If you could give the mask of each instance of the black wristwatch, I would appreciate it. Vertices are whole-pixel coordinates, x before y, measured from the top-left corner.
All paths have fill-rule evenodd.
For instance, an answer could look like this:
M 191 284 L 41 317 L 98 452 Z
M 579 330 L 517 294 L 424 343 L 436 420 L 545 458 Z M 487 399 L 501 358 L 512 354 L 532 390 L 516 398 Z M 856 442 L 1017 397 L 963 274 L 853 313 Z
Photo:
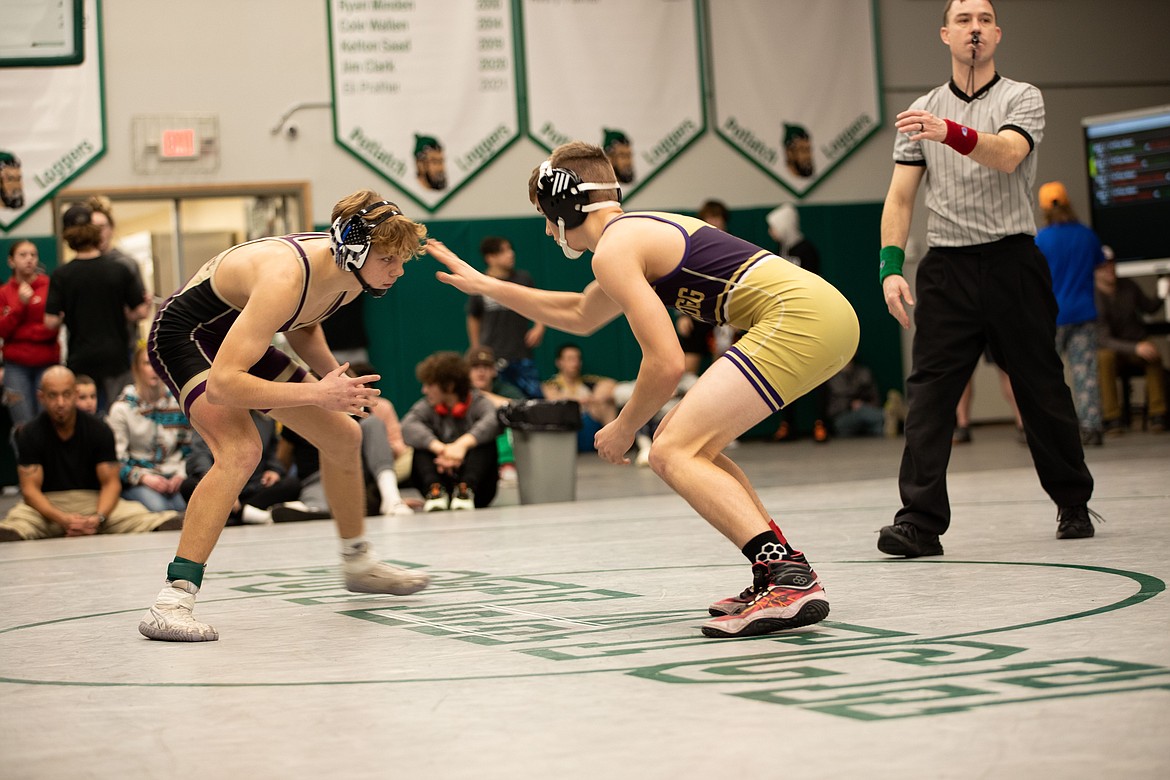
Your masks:
M 104 514 L 99 512 L 95 514 L 99 519 L 99 524 L 104 524 L 108 521 L 108 517 Z

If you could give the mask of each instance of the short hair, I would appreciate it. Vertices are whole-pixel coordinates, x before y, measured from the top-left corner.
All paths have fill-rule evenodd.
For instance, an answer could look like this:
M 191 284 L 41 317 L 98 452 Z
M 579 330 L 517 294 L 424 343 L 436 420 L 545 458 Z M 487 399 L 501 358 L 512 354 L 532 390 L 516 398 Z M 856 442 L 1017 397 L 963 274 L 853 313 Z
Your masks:
M 565 351 L 571 349 L 577 350 L 579 353 L 584 354 L 581 348 L 577 343 L 571 342 L 565 342 L 559 346 L 556 352 L 555 358 L 559 360 Z
M 428 234 L 425 225 L 418 223 L 399 213 L 373 228 L 371 235 L 371 243 L 376 251 L 408 260 L 421 255 L 425 252 L 424 243 Z M 377 193 L 369 189 L 361 189 L 337 202 L 332 211 L 330 219 L 332 224 L 340 219 L 347 219 L 367 207 L 385 200 Z M 397 205 L 390 203 L 371 210 L 364 218 L 374 223 L 389 210 L 401 212 Z
M 462 399 L 469 394 L 471 388 L 470 379 L 470 368 L 467 361 L 461 354 L 451 351 L 440 351 L 428 356 L 416 366 L 416 376 L 421 383 L 437 385 L 445 391 L 448 389 Z
M 94 378 L 86 374 L 77 374 L 75 377 L 75 385 L 92 385 L 96 387 L 97 383 Z
M 965 0 L 946 0 L 943 15 L 943 26 L 946 26 L 949 22 L 949 11 L 955 2 L 965 2 Z M 991 5 L 993 13 L 997 16 L 992 0 L 987 0 L 988 4 Z
M 572 141 L 557 147 L 550 155 L 548 160 L 553 168 L 563 168 L 574 172 L 583 182 L 596 183 L 616 183 L 617 177 L 607 156 L 602 148 L 582 141 Z M 620 201 L 620 192 L 615 185 L 615 189 L 587 191 L 590 203 L 605 201 Z M 531 172 L 529 183 L 529 201 L 535 204 L 537 184 L 540 176 L 540 165 Z
M 479 247 L 480 254 L 486 258 L 487 255 L 492 255 L 497 254 L 503 251 L 505 246 L 510 246 L 511 242 L 507 239 L 499 236 L 488 236 L 481 240 Z
M 730 215 L 728 207 L 721 201 L 712 199 L 704 202 L 700 207 L 697 213 L 697 217 L 705 221 L 709 221 L 709 217 L 717 217 L 722 219 L 725 223 L 729 221 Z

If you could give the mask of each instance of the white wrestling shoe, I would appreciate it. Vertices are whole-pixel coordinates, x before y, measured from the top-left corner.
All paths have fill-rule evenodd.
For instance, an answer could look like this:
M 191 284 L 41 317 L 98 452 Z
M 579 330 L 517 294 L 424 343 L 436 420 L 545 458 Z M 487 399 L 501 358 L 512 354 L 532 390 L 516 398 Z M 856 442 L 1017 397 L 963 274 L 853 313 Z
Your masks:
M 218 633 L 213 627 L 195 620 L 193 616 L 195 597 L 200 588 L 185 580 L 176 580 L 168 583 L 161 591 L 155 603 L 142 618 L 138 628 L 140 633 L 150 639 L 163 641 L 184 642 L 215 641 L 218 639 Z
M 425 589 L 431 580 L 427 574 L 400 569 L 377 560 L 370 552 L 368 544 L 362 544 L 356 552 L 343 556 L 342 569 L 347 590 L 357 593 L 366 593 L 389 594 L 403 596 L 412 594 Z

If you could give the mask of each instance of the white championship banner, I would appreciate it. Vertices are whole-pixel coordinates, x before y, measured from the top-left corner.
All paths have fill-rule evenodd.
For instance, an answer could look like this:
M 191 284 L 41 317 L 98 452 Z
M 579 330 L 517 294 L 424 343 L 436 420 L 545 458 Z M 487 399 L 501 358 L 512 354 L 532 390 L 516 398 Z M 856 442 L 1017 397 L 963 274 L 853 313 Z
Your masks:
M 882 121 L 876 35 L 874 0 L 719 0 L 710 4 L 709 29 L 716 133 L 797 196 L 807 194 L 866 139 L 879 129 Z
M 335 139 L 337 143 L 428 210 L 435 210 L 518 137 L 520 132 L 512 7 L 510 0 L 329 0 L 329 18 Z
M 62 187 L 105 153 L 105 132 L 102 101 L 100 27 L 98 16 L 98 0 L 87 0 L 84 4 L 84 59 L 79 65 L 0 68 L 0 116 L 5 117 L 0 132 L 0 230 L 10 231 Z
M 702 88 L 703 82 L 697 0 L 590 0 L 586 2 L 563 2 L 559 0 L 523 0 L 522 9 L 526 63 L 528 134 L 535 142 L 549 150 L 567 141 L 579 140 L 603 146 L 613 163 L 626 198 L 632 194 L 674 159 L 706 130 Z

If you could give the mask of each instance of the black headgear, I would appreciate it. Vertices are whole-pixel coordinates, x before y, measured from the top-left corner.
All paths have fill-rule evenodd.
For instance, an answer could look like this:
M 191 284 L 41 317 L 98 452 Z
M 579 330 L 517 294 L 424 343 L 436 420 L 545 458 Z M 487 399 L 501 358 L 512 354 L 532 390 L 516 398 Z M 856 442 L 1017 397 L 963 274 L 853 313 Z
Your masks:
M 373 229 L 387 220 L 401 214 L 396 205 L 388 201 L 380 201 L 364 208 L 348 218 L 340 217 L 332 223 L 330 233 L 331 245 L 336 263 L 343 270 L 357 273 L 362 268 L 370 250 Z M 383 206 L 390 206 L 388 210 L 374 221 L 365 220 L 365 215 Z
M 563 168 L 553 168 L 550 161 L 547 160 L 541 164 L 536 189 L 537 202 L 542 212 L 550 221 L 562 225 L 564 229 L 575 229 L 585 222 L 588 213 L 607 206 L 620 204 L 621 192 L 617 182 L 605 183 L 594 183 L 582 182 L 579 176 L 574 171 Z M 617 190 L 619 200 L 590 203 L 588 192 L 598 190 Z

